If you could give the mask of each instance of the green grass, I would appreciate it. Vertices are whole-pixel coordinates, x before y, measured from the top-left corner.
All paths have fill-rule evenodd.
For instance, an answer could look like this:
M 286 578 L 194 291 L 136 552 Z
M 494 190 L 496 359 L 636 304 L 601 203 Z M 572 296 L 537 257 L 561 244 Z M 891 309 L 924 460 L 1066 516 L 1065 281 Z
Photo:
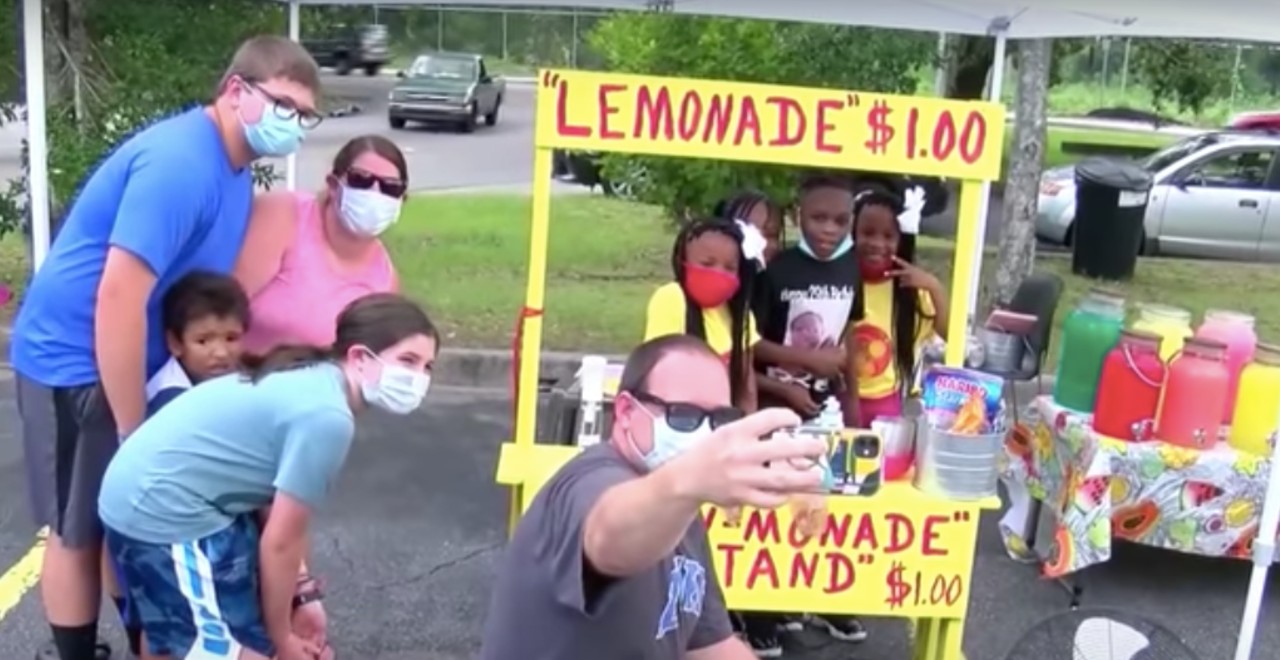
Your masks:
M 406 292 L 426 304 L 453 346 L 509 347 L 512 331 L 525 294 L 530 212 L 529 198 L 518 195 L 447 195 L 418 196 L 407 205 L 401 221 L 386 235 L 386 242 L 396 263 Z M 645 303 L 654 288 L 670 278 L 669 254 L 673 235 L 658 208 L 594 196 L 567 195 L 553 198 L 545 311 L 544 348 L 558 350 L 623 352 L 641 340 Z M 1280 291 L 1280 270 L 1271 265 L 1165 259 L 1142 259 L 1131 282 L 1102 284 L 1125 294 L 1131 303 L 1146 302 L 1182 306 L 1199 315 L 1209 308 L 1237 309 L 1257 315 L 1259 335 L 1265 340 L 1280 341 L 1280 309 L 1261 292 Z M 1067 286 L 1057 323 L 1095 282 L 1069 274 L 1069 259 L 1042 256 L 1036 267 L 1061 275 Z M 953 248 L 949 240 L 921 238 L 918 262 L 946 282 L 951 280 Z M 13 286 L 23 281 L 26 265 L 20 241 L 14 236 L 0 241 L 0 281 Z M 983 281 L 990 281 L 998 259 L 988 250 Z
M 1045 167 L 1055 167 L 1074 163 L 1092 154 L 1078 152 L 1082 144 L 1104 152 L 1106 147 L 1116 147 L 1133 148 L 1154 152 L 1175 141 L 1181 139 L 1179 136 L 1151 131 L 1135 131 L 1096 129 L 1084 129 L 1071 127 L 1051 126 L 1048 130 L 1045 157 Z M 1011 127 L 1005 154 L 1012 154 L 1012 125 Z M 1067 149 L 1065 145 L 1072 145 L 1073 151 Z

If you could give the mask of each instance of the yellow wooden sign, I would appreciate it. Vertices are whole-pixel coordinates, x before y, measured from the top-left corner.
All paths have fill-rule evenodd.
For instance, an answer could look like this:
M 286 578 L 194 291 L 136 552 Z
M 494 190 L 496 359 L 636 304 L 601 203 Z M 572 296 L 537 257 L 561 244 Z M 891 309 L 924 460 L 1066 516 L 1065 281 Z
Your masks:
M 971 566 L 974 560 L 980 510 L 998 507 L 998 501 L 955 502 L 927 496 L 903 481 L 886 483 L 874 497 L 827 496 L 827 518 L 821 530 L 806 540 L 794 524 L 793 512 L 785 508 L 772 511 L 748 511 L 735 518 L 712 506 L 704 510 L 710 544 L 726 601 L 733 609 L 781 612 L 807 612 L 963 619 L 969 599 Z M 503 444 L 500 466 L 520 466 L 519 474 L 499 471 L 497 482 L 522 486 L 521 512 L 526 510 L 547 480 L 581 449 L 567 446 Z
M 569 70 L 543 70 L 538 80 L 536 142 L 538 147 L 775 163 L 801 166 L 928 175 L 969 180 L 996 180 L 1000 177 L 1006 113 L 1000 104 L 864 92 Z

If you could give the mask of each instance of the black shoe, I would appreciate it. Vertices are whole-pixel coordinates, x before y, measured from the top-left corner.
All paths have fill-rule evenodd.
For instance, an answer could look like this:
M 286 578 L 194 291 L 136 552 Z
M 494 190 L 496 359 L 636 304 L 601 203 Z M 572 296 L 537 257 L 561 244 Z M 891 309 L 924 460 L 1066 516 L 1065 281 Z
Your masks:
M 868 633 L 866 629 L 858 619 L 852 617 L 834 616 L 813 616 L 813 622 L 818 628 L 824 630 L 834 639 L 847 642 L 861 642 L 867 639 Z
M 59 654 L 56 647 L 50 640 L 36 653 L 35 660 L 59 660 Z M 111 660 L 113 651 L 111 647 L 108 643 L 100 641 L 96 646 L 95 651 L 95 660 Z
M 746 636 L 746 640 L 753 651 L 758 658 L 780 658 L 783 654 L 783 648 L 779 637 L 775 632 L 753 631 Z

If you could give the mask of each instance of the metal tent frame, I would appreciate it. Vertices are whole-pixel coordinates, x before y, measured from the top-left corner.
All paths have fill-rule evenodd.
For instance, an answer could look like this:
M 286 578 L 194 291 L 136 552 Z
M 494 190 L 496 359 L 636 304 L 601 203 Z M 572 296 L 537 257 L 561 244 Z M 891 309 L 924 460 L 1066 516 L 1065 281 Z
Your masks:
M 769 0 L 577 0 L 564 4 L 583 9 L 653 11 L 840 24 L 958 34 L 992 36 L 995 40 L 995 56 L 989 97 L 997 102 L 1002 95 L 1008 39 L 1105 36 L 1198 38 L 1280 43 L 1280 3 L 1273 0 L 1216 0 L 1211 10 L 1188 3 L 1171 3 L 1166 0 L 862 0 L 790 0 L 784 4 Z M 22 0 L 29 157 L 28 188 L 33 239 L 33 268 L 38 269 L 47 256 L 51 237 L 48 183 L 48 156 L 42 10 L 40 0 Z M 1250 660 L 1267 574 L 1275 555 L 1275 531 L 1280 520 L 1280 469 L 1272 469 L 1260 527 L 1274 533 L 1260 533 L 1254 548 L 1254 566 L 1234 660 Z M 289 38 L 299 39 L 299 10 L 301 5 L 394 5 L 531 8 L 548 6 L 545 0 L 471 0 L 467 2 L 396 0 L 277 0 L 288 4 Z M 968 315 L 974 314 L 984 241 L 977 241 Z M 990 184 L 983 184 L 977 234 L 985 235 Z M 296 156 L 290 156 L 285 167 L 287 187 L 296 187 Z M 1271 463 L 1280 465 L 1280 442 Z

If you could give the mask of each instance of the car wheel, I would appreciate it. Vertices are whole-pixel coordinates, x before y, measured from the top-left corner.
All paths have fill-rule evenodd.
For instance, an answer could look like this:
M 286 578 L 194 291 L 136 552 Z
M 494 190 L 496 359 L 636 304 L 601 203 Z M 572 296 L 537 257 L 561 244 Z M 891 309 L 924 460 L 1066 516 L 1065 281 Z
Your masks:
M 484 121 L 487 126 L 495 126 L 498 120 L 500 107 L 503 99 L 499 96 L 496 100 L 492 111 L 484 116 Z
M 464 133 L 471 133 L 475 131 L 478 123 L 478 109 L 475 103 L 473 101 L 468 107 L 468 113 L 467 117 L 460 125 L 460 130 Z
M 364 68 L 365 74 L 370 77 L 375 76 L 379 73 L 381 66 L 380 64 L 367 64 Z
M 349 60 L 346 56 L 341 56 L 336 60 L 334 68 L 337 74 L 344 76 L 350 73 L 352 66 Z
M 389 117 L 389 124 L 392 129 L 403 129 L 406 124 L 406 119 L 399 117 Z

